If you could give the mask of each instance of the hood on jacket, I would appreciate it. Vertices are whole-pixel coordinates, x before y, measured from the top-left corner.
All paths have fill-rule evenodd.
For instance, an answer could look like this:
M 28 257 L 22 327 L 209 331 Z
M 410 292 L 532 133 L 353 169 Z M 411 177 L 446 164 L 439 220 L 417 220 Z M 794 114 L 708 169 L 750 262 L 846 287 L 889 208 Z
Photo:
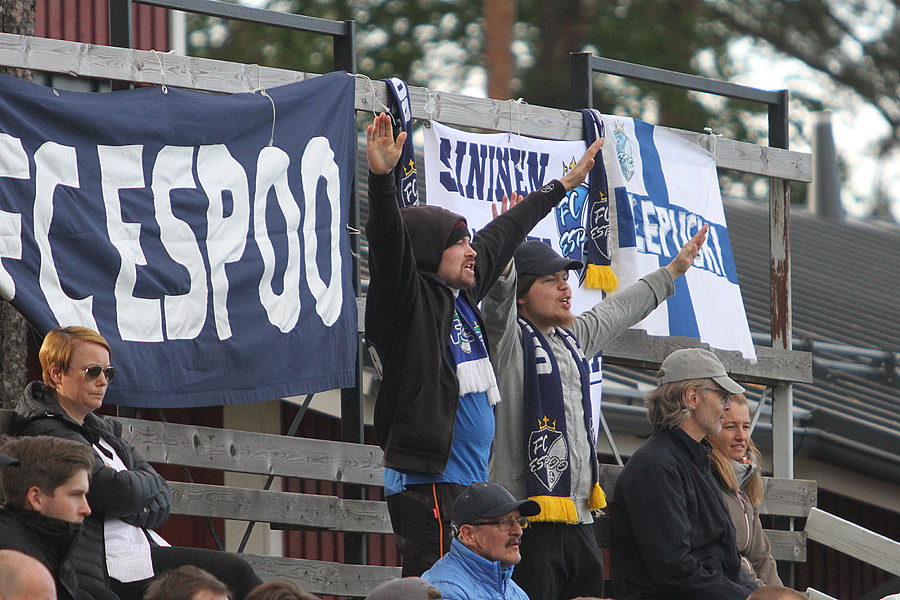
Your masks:
M 469 235 L 466 219 L 460 215 L 439 206 L 415 206 L 401 209 L 401 215 L 405 226 L 408 232 L 418 269 L 430 273 L 436 273 L 440 264 L 445 249 L 460 239 Z
M 48 416 L 61 417 L 69 419 L 63 408 L 59 404 L 50 389 L 42 381 L 33 381 L 27 385 L 15 408 L 16 416 L 13 427 L 16 434 L 27 422 L 37 418 L 44 418 Z

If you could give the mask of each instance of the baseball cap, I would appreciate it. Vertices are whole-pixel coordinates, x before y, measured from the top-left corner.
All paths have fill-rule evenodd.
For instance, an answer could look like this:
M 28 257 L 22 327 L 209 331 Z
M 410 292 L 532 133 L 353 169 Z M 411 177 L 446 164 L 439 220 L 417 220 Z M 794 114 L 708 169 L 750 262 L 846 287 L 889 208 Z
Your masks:
M 499 517 L 518 509 L 522 516 L 533 516 L 539 514 L 541 510 L 540 505 L 532 500 L 517 500 L 504 487 L 492 482 L 474 482 L 454 501 L 452 516 L 452 527 L 457 530 L 463 525 L 472 524 L 479 519 Z
M 18 460 L 14 458 L 4 454 L 0 453 L 0 467 L 13 466 L 20 464 Z
M 658 373 L 658 384 L 662 384 L 693 379 L 711 379 L 731 394 L 744 393 L 744 388 L 728 377 L 724 367 L 716 355 L 707 350 L 699 348 L 679 349 L 672 353 L 664 360 Z
M 516 271 L 520 274 L 547 275 L 555 273 L 561 270 L 581 269 L 583 265 L 580 261 L 564 258 L 558 254 L 547 244 L 538 240 L 530 240 L 522 243 L 514 253 Z

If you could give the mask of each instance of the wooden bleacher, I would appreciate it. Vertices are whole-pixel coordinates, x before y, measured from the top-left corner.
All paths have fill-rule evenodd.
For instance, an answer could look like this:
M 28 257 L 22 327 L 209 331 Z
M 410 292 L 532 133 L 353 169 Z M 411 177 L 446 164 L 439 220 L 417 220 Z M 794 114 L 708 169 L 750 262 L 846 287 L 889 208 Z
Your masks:
M 125 435 L 150 462 L 235 472 L 294 477 L 369 485 L 381 485 L 381 451 L 379 447 L 319 440 L 119 418 L 125 427 Z M 340 499 L 336 497 L 173 482 L 173 514 L 180 514 L 272 523 L 275 528 L 315 528 L 342 532 L 392 533 L 386 505 L 380 501 Z M 264 577 L 285 576 L 317 594 L 361 595 L 382 581 L 400 574 L 396 567 L 346 565 L 299 559 L 244 555 Z M 815 481 L 765 478 L 766 496 L 760 514 L 787 517 L 806 517 L 816 504 L 817 485 Z M 806 532 L 768 529 L 773 555 L 779 561 L 802 562 L 806 560 Z M 601 483 L 610 497 L 621 467 L 601 464 Z M 601 547 L 609 547 L 609 516 L 600 516 L 595 525 L 597 540 Z
M 372 486 L 382 485 L 382 450 L 376 446 L 115 417 L 123 424 L 123 434 L 150 463 L 230 472 L 289 477 Z M 314 529 L 348 533 L 392 533 L 386 503 L 381 501 L 347 499 L 331 496 L 170 481 L 173 495 L 172 514 L 270 523 L 274 529 Z M 398 567 L 342 564 L 309 559 L 242 554 L 264 579 L 284 577 L 317 594 L 340 596 L 364 596 L 379 583 L 401 574 Z M 765 477 L 766 497 L 760 509 L 761 514 L 786 517 L 807 517 L 816 505 L 816 481 Z M 807 532 L 769 529 L 767 533 L 771 541 L 773 556 L 779 561 L 802 562 L 806 560 Z M 622 468 L 616 465 L 601 465 L 601 483 L 610 497 Z M 596 520 L 595 533 L 600 547 L 609 548 L 609 516 L 601 516 Z M 13 411 L 0 409 L 0 433 L 7 430 Z
M 146 460 L 152 463 L 244 473 L 290 477 L 364 485 L 382 485 L 382 450 L 376 446 L 140 420 L 117 418 L 124 426 L 123 434 Z M 171 482 L 173 497 L 173 514 L 262 522 L 279 529 L 314 529 L 352 533 L 392 533 L 386 503 L 382 501 L 343 499 L 339 497 L 191 483 Z M 401 574 L 397 567 L 340 564 L 324 561 L 243 554 L 263 579 L 286 577 L 312 593 L 341 596 L 364 596 L 379 583 Z

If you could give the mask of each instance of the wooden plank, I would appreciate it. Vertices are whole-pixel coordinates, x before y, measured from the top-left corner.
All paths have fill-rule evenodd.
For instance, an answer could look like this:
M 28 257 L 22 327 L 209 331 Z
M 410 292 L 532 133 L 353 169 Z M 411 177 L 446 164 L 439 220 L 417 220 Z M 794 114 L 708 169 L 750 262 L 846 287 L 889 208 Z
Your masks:
M 318 76 L 314 74 L 177 55 L 166 55 L 164 77 L 157 56 L 149 52 L 0 33 L 0 65 L 98 78 L 174 86 L 213 92 L 233 93 L 273 87 Z M 494 131 L 509 131 L 546 139 L 575 140 L 583 139 L 582 116 L 577 112 L 490 99 L 476 98 L 445 92 L 436 92 L 420 87 L 409 87 L 411 107 L 415 119 L 435 119 L 447 125 L 473 127 Z M 698 133 L 670 129 L 673 133 L 713 151 L 721 168 L 804 182 L 811 182 L 811 158 L 809 154 L 739 142 Z M 356 83 L 356 110 L 369 112 L 386 110 L 388 94 L 384 83 L 359 76 Z
M 286 578 L 298 584 L 301 588 L 316 594 L 325 595 L 364 597 L 375 587 L 383 582 L 401 576 L 401 569 L 396 567 L 353 565 L 303 559 L 242 554 L 240 556 L 250 563 L 263 580 L 278 578 Z
M 789 531 L 765 529 L 765 532 L 770 542 L 772 555 L 775 560 L 794 562 L 806 562 L 807 558 L 807 533 L 803 531 Z
M 307 478 L 321 480 L 379 486 L 383 484 L 382 451 L 376 446 L 204 427 L 121 418 L 117 418 L 124 426 L 123 434 L 149 462 L 249 473 Z
M 719 167 L 778 178 L 810 183 L 812 178 L 811 155 L 803 153 L 722 138 L 700 133 L 670 128 L 664 128 L 672 133 L 702 147 L 715 156 Z
M 764 499 L 759 508 L 761 514 L 795 517 L 806 517 L 817 504 L 817 483 L 812 480 L 787 479 L 763 477 L 765 493 Z
M 806 543 L 807 537 L 805 532 L 795 532 L 776 530 L 765 530 L 771 545 L 771 553 L 775 560 L 793 562 L 805 562 L 807 557 Z M 611 541 L 611 520 L 609 516 L 603 515 L 595 519 L 594 526 L 595 539 L 601 548 L 610 547 Z
M 718 356 L 732 377 L 747 383 L 770 385 L 787 382 L 813 383 L 812 364 L 812 353 L 803 351 L 778 349 L 764 346 L 755 346 L 758 361 L 753 363 L 743 358 L 742 353 L 715 349 L 695 338 L 650 336 L 644 330 L 628 329 L 604 350 L 604 361 L 614 364 L 653 370 L 657 370 L 667 356 L 678 349 L 698 347 L 711 350 Z M 365 306 L 365 298 L 357 298 L 358 312 L 364 316 Z M 364 322 L 361 316 L 360 323 Z
M 604 351 L 604 362 L 653 370 L 657 370 L 665 357 L 677 349 L 699 347 L 711 350 L 718 356 L 731 375 L 739 381 L 757 384 L 771 385 L 781 382 L 813 383 L 811 352 L 777 349 L 769 347 L 755 346 L 758 361 L 754 364 L 743 358 L 742 353 L 713 349 L 696 338 L 682 337 L 660 337 L 647 335 L 646 331 L 632 329 L 626 331 Z
M 808 538 L 900 577 L 900 543 L 816 508 L 812 508 L 806 523 Z
M 173 496 L 173 513 L 177 514 L 262 522 L 277 524 L 277 529 L 298 528 L 330 529 L 336 531 L 391 534 L 392 530 L 386 503 L 380 501 L 346 500 L 332 496 L 314 495 L 280 491 L 258 490 L 212 485 L 170 482 Z
M 779 479 L 768 477 L 762 477 L 766 496 L 760 506 L 760 513 L 764 515 L 771 515 L 795 517 L 806 517 L 817 502 L 817 484 L 814 480 L 791 479 Z M 623 468 L 617 465 L 601 464 L 599 478 L 601 486 L 611 500 L 616 481 Z

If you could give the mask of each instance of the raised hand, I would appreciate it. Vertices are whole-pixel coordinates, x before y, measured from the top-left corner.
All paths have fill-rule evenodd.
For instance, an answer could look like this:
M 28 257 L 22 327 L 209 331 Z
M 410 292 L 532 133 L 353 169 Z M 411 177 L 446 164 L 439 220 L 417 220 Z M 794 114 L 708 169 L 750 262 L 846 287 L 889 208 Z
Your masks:
M 559 181 L 563 184 L 567 192 L 574 190 L 579 185 L 583 182 L 594 165 L 594 157 L 603 145 L 603 137 L 589 146 L 584 154 L 574 167 L 561 177 Z
M 393 136 L 392 120 L 387 114 L 381 113 L 374 119 L 373 124 L 367 127 L 367 157 L 370 170 L 376 174 L 386 174 L 391 172 L 399 160 L 401 155 L 403 146 L 408 134 L 404 131 L 400 133 L 395 140 Z
M 519 203 L 525 197 L 522 195 L 514 192 L 511 198 L 506 195 L 502 197 L 499 210 L 497 204 L 493 202 L 491 204 L 493 218 L 497 217 Z
M 674 278 L 684 274 L 690 268 L 706 239 L 707 233 L 710 225 L 706 222 L 701 228 L 683 247 L 675 258 L 665 267 Z

